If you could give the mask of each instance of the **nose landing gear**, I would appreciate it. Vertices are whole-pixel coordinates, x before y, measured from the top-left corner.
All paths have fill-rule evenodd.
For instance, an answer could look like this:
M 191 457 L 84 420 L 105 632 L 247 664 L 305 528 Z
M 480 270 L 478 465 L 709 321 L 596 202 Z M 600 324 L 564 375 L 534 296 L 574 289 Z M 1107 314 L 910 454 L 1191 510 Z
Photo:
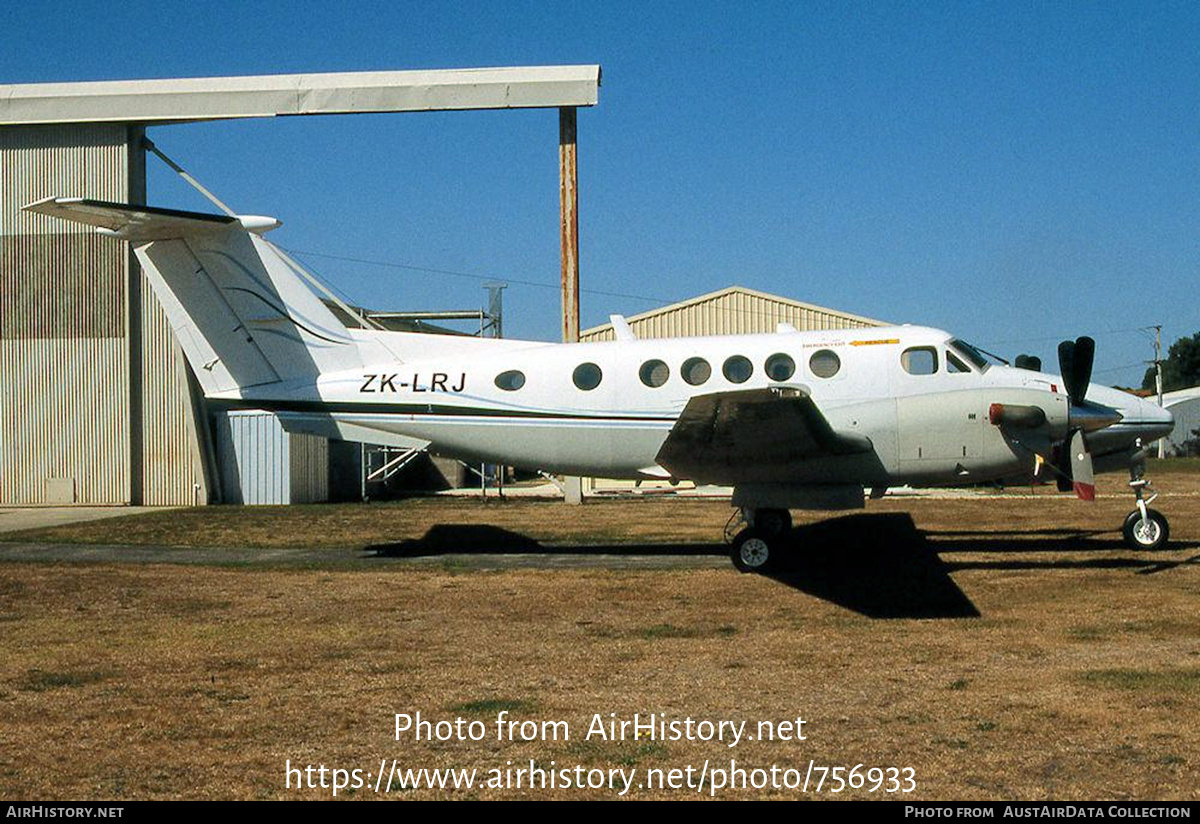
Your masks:
M 1149 506 L 1158 496 L 1149 481 L 1144 478 L 1145 466 L 1145 450 L 1140 450 L 1135 456 L 1131 464 L 1129 486 L 1133 489 L 1136 499 L 1136 509 L 1126 517 L 1122 531 L 1125 542 L 1131 548 L 1141 550 L 1156 550 L 1166 545 L 1169 537 L 1169 522 L 1163 514 Z

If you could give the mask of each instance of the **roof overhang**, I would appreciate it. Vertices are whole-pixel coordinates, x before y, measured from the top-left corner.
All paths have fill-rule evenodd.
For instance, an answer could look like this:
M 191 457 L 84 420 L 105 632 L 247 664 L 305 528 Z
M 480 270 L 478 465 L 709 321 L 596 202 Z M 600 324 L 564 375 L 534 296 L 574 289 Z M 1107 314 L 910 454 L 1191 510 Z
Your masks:
M 146 125 L 226 119 L 331 114 L 496 109 L 581 107 L 597 105 L 601 71 L 598 65 L 305 74 L 0 85 L 0 126 L 70 123 L 123 122 Z

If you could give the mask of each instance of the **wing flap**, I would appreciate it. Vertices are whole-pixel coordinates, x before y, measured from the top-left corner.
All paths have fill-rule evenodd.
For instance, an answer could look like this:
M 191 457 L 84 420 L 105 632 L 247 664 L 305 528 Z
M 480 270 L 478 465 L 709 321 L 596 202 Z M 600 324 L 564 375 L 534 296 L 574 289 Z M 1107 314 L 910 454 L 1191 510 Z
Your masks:
M 872 451 L 871 440 L 859 435 L 835 431 L 807 393 L 797 388 L 774 388 L 717 393 L 694 397 L 690 400 L 660 449 L 656 461 L 677 477 L 688 478 L 701 482 L 734 483 L 749 477 L 760 478 L 766 473 L 787 477 L 788 468 L 808 460 L 841 455 L 854 455 Z

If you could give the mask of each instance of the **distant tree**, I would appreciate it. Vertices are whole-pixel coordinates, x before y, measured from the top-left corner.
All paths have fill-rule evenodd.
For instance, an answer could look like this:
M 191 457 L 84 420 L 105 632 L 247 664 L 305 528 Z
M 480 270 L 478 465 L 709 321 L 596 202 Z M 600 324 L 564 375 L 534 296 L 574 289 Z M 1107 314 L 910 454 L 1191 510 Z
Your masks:
M 1191 336 L 1179 338 L 1170 347 L 1167 358 L 1163 362 L 1163 391 L 1168 392 L 1200 385 L 1200 331 Z M 1152 365 L 1145 373 L 1142 388 L 1153 390 L 1155 386 L 1155 370 Z

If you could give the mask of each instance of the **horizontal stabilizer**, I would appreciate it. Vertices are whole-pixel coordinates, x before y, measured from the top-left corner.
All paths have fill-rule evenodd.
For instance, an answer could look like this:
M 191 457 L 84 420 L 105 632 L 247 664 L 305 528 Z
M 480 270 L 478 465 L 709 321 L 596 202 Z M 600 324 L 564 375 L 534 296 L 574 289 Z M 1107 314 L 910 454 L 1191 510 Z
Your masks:
M 344 420 L 335 419 L 332 415 L 277 412 L 277 417 L 283 429 L 289 433 L 315 435 L 324 438 L 407 449 L 424 450 L 432 444 L 429 440 L 418 439 L 385 431 Z
M 23 207 L 27 211 L 59 218 L 94 227 L 101 233 L 134 242 L 174 239 L 215 232 L 235 227 L 261 234 L 280 225 L 277 219 L 257 216 L 230 216 L 109 202 L 83 198 L 50 197 Z

